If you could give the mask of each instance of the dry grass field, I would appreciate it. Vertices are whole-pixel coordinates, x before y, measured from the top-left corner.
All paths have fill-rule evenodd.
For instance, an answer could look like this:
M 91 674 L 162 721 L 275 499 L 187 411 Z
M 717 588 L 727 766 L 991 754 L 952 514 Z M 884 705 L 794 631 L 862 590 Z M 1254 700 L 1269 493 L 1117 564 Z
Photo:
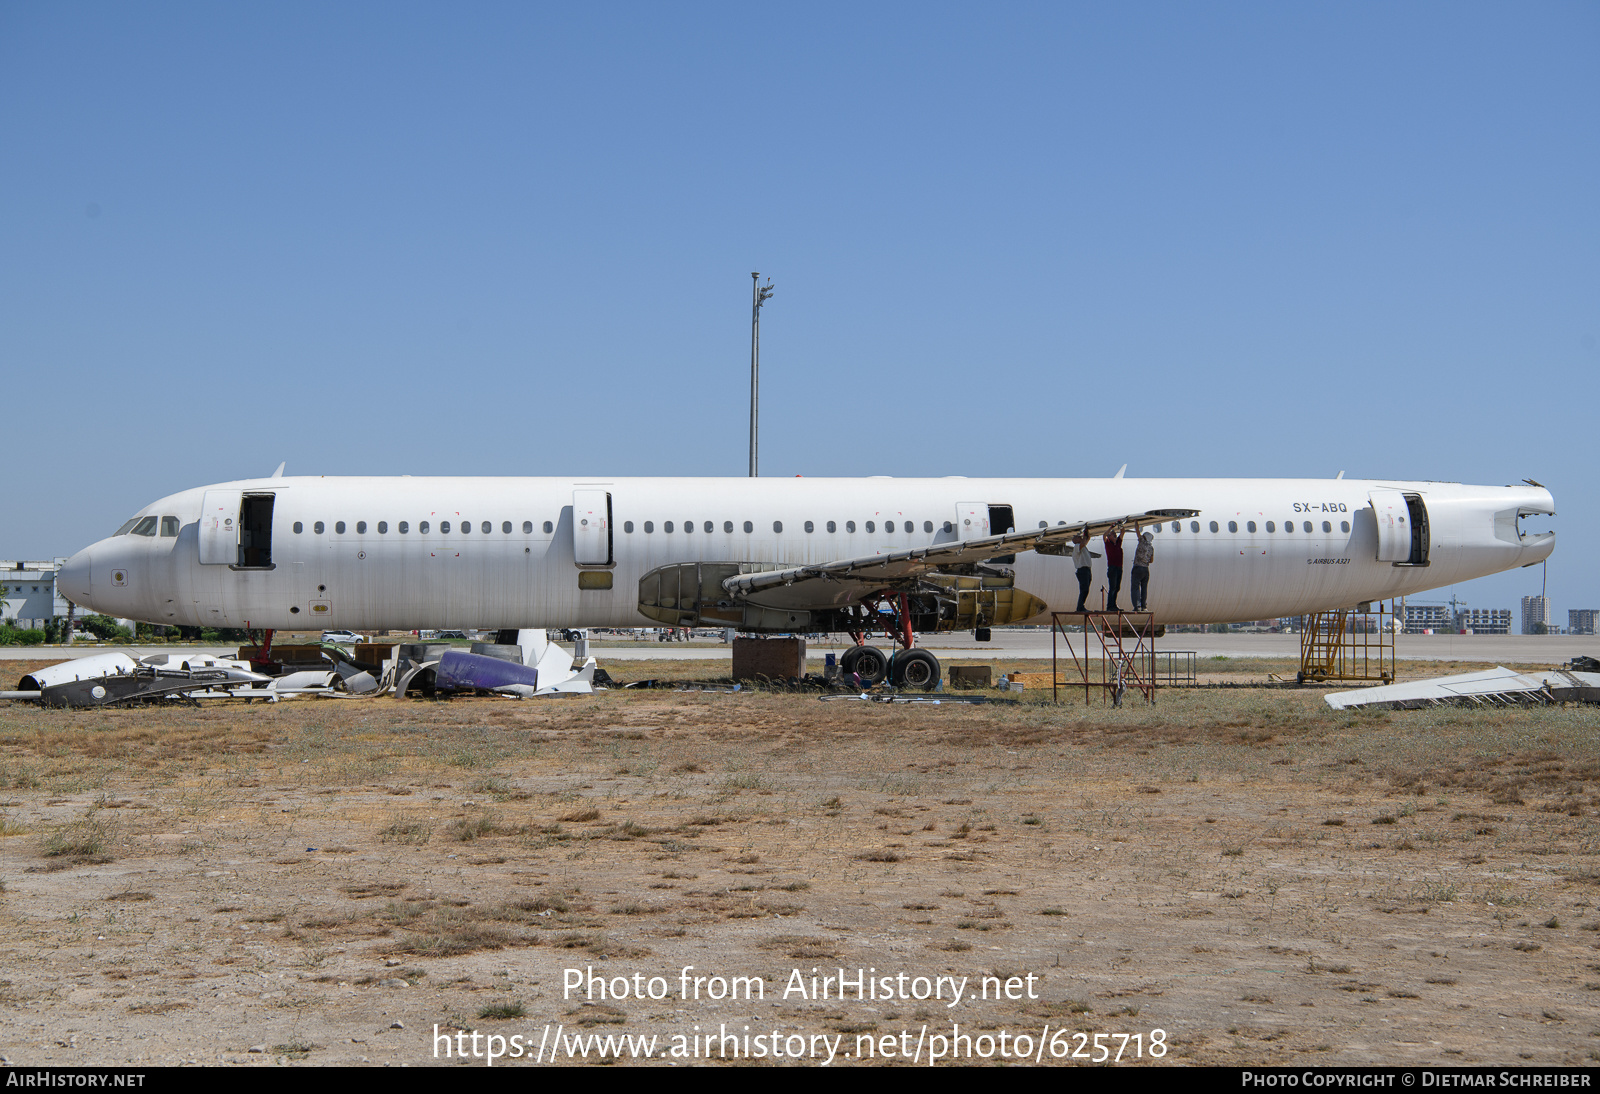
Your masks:
M 940 1035 L 965 1034 L 997 1064 L 1027 1041 L 1043 1063 L 1088 1063 L 1100 1042 L 1143 1064 L 1576 1064 L 1600 1058 L 1600 712 L 1590 708 L 1332 713 L 1314 689 L 1204 688 L 1161 692 L 1156 706 L 1061 705 L 1027 692 L 1014 706 L 894 706 L 761 691 L 616 691 L 567 700 L 335 700 L 78 713 L 0 705 L 0 1051 L 11 1064 L 445 1063 L 434 1029 L 525 1039 L 587 1037 L 591 1062 L 634 1062 L 608 1035 L 656 1035 L 658 1058 L 708 1032 L 777 1039 L 744 1043 L 758 1063 L 808 1063 L 857 1063 L 864 1044 L 926 1060 Z M 811 971 L 889 979 L 894 998 L 810 998 Z M 647 987 L 659 975 L 661 997 L 587 998 L 564 991 L 570 968 Z M 704 663 L 616 665 L 619 677 L 692 677 Z M 752 977 L 762 998 L 713 999 L 718 978 Z M 899 998 L 934 983 L 965 983 L 963 1000 Z M 699 998 L 681 998 L 686 965 L 705 980 Z

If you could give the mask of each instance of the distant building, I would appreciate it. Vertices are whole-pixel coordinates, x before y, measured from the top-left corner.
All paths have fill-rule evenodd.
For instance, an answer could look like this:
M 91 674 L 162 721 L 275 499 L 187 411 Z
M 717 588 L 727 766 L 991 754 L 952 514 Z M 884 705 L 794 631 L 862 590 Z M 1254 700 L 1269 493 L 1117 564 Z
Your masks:
M 1525 635 L 1539 633 L 1534 627 L 1541 624 L 1545 634 L 1555 631 L 1552 622 L 1549 598 L 1544 596 L 1528 596 L 1521 599 L 1521 633 Z
M 56 586 L 56 574 L 65 558 L 46 561 L 0 560 L 0 584 L 5 590 L 0 596 L 5 601 L 0 616 L 23 628 L 40 626 L 47 619 L 68 614 L 68 603 Z
M 1457 617 L 1458 629 L 1476 635 L 1507 635 L 1511 633 L 1512 613 L 1510 609 L 1473 609 L 1462 611 Z
M 1569 615 L 1568 634 L 1596 635 L 1597 618 L 1600 618 L 1600 609 L 1569 609 Z
M 1404 606 L 1403 633 L 1410 634 L 1441 633 L 1454 633 L 1456 629 L 1455 621 L 1447 605 L 1439 604 L 1408 604 Z

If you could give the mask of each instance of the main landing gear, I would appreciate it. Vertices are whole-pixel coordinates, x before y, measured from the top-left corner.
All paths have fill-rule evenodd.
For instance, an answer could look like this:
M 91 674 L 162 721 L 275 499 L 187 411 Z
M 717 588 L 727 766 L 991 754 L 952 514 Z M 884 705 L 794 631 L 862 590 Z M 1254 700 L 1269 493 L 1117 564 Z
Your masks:
M 875 686 L 887 679 L 892 686 L 928 691 L 938 687 L 942 674 L 938 659 L 928 650 L 915 648 L 906 596 L 902 594 L 881 594 L 867 600 L 868 618 L 886 619 L 886 637 L 900 647 L 888 658 L 880 649 L 866 644 L 866 631 L 849 631 L 856 645 L 842 655 L 839 665 L 841 674 L 858 676 L 863 686 Z

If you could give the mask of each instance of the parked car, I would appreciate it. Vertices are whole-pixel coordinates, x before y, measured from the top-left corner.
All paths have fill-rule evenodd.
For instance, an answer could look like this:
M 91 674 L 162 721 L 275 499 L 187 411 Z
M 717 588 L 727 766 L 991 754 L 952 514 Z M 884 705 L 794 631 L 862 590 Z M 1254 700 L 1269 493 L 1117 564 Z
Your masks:
M 354 632 L 346 631 L 323 631 L 321 641 L 332 643 L 361 643 L 366 641 L 365 636 Z

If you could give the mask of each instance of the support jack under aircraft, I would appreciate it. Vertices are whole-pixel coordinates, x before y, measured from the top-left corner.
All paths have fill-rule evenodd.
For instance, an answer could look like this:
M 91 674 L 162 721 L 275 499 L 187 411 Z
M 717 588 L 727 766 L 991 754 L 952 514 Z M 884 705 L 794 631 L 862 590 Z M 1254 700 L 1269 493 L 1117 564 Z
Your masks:
M 1555 514 L 1551 493 L 1538 483 L 1510 486 L 1383 480 L 1016 479 L 774 479 L 368 478 L 284 477 L 275 476 L 196 488 L 156 501 L 63 565 L 58 582 L 68 598 L 89 610 L 155 624 L 265 629 L 399 629 L 715 626 L 756 634 L 833 632 L 855 639 L 840 668 L 869 682 L 934 687 L 939 663 L 915 644 L 917 634 L 1043 623 L 1077 605 L 1078 580 L 1070 552 L 1074 536 L 1152 532 L 1154 549 L 1147 608 L 1165 624 L 1231 622 L 1290 616 L 1398 597 L 1544 561 L 1554 548 L 1554 532 L 1524 530 L 1524 520 Z M 1108 577 L 1101 557 L 1091 563 L 1096 610 Z M 896 650 L 891 658 L 866 640 L 881 631 Z

